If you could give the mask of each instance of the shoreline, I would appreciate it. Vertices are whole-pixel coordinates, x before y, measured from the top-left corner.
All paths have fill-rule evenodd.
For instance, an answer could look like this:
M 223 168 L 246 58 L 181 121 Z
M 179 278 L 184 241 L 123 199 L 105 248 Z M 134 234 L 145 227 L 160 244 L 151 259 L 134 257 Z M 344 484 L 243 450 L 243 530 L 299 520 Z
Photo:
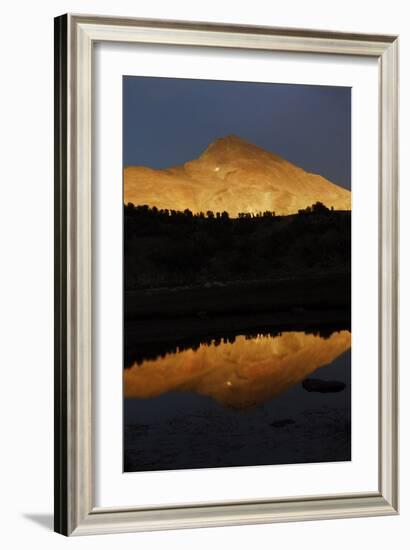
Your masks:
M 280 334 L 281 332 L 300 331 L 316 333 L 324 337 L 333 332 L 344 330 L 350 330 L 350 317 L 343 308 L 338 310 L 321 310 L 294 312 L 260 313 L 252 315 L 233 315 L 211 318 L 187 317 L 176 319 L 153 319 L 126 321 L 124 325 L 124 368 L 130 367 L 134 362 L 146 358 L 157 357 L 164 353 L 174 352 L 176 348 L 184 349 L 214 340 L 234 338 L 239 335 L 250 336 L 257 334 Z
M 241 281 L 221 283 L 219 282 L 207 283 L 201 286 L 192 286 L 124 291 L 124 320 L 129 321 L 141 319 L 172 319 L 184 317 L 213 318 L 220 316 L 227 317 L 234 315 L 252 315 L 256 314 L 285 312 L 296 314 L 308 311 L 344 310 L 350 319 L 351 283 L 351 272 L 341 272 L 322 275 L 314 275 L 294 277 L 283 277 L 271 280 Z

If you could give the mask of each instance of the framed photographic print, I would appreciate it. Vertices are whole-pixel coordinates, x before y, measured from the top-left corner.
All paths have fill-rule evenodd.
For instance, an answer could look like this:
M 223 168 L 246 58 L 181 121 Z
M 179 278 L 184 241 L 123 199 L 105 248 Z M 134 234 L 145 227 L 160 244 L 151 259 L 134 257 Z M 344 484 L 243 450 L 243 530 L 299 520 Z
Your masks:
M 398 202 L 397 148 L 398 84 L 398 38 L 317 31 L 74 15 L 64 15 L 55 20 L 55 530 L 70 535 L 393 514 L 398 512 L 397 216 Z

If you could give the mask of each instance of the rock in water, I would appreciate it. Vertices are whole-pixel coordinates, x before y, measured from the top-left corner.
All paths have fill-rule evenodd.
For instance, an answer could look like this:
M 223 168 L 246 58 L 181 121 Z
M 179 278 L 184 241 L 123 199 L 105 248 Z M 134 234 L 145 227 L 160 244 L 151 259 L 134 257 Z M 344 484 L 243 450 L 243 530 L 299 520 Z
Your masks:
M 283 419 L 275 421 L 274 421 L 269 425 L 275 428 L 280 428 L 295 424 L 295 421 L 292 419 Z
M 326 393 L 339 392 L 344 390 L 346 386 L 345 383 L 339 381 L 323 380 L 311 378 L 303 380 L 302 385 L 304 389 L 310 392 L 315 392 Z

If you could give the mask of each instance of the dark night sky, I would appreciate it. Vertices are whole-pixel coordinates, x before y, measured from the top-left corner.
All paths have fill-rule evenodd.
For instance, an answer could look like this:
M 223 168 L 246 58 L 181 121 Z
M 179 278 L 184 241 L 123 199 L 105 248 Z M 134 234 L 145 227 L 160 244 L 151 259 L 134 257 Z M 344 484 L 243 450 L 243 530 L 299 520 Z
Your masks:
M 317 173 L 350 190 L 351 179 L 351 89 L 346 87 L 317 86 L 219 81 L 126 76 L 123 80 L 123 159 L 124 165 L 141 165 L 156 168 L 164 168 L 180 164 L 198 157 L 211 142 L 220 137 L 233 134 L 283 157 L 310 172 Z

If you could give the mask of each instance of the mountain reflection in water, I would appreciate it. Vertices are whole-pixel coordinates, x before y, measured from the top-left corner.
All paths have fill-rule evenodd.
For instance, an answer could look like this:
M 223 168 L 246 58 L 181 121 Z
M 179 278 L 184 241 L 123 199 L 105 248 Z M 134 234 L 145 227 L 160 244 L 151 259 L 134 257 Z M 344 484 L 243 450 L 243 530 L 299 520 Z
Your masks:
M 153 398 L 172 391 L 189 392 L 211 397 L 218 402 L 230 408 L 243 409 L 262 404 L 300 382 L 317 369 L 330 363 L 351 347 L 351 333 L 345 330 L 333 333 L 328 337 L 302 332 L 284 332 L 276 336 L 262 335 L 251 337 L 239 335 L 232 342 L 201 344 L 195 349 L 190 349 L 168 354 L 153 360 L 146 360 L 124 371 L 124 397 L 129 398 Z

